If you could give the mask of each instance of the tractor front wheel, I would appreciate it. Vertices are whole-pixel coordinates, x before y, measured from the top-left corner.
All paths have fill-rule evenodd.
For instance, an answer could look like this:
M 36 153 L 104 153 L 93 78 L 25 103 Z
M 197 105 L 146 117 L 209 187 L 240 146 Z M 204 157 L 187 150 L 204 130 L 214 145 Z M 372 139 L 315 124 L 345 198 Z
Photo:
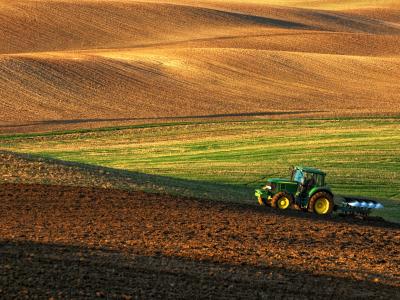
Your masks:
M 293 196 L 287 193 L 283 192 L 280 192 L 278 193 L 272 197 L 271 202 L 271 207 L 280 209 L 281 210 L 285 210 L 289 208 L 293 205 Z
M 318 192 L 312 196 L 309 202 L 308 210 L 317 214 L 322 215 L 328 215 L 332 213 L 334 207 L 334 203 L 332 195 L 326 192 Z

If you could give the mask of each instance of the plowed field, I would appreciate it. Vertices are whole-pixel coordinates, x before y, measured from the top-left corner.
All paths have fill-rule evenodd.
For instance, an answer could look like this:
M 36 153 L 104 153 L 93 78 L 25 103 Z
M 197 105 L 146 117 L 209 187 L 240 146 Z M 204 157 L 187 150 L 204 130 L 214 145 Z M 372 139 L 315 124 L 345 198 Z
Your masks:
M 136 1 L 118 0 L 100 1 L 42 0 L 36 1 L 0 0 L 0 133 L 31 132 L 162 122 L 188 120 L 354 116 L 399 115 L 400 39 L 399 6 L 398 1 L 306 1 L 294 0 L 260 1 L 189 1 Z
M 87 298 L 101 297 L 130 299 L 141 298 L 270 298 L 327 298 L 400 299 L 400 226 L 381 221 L 342 220 L 337 217 L 317 218 L 309 214 L 294 211 L 285 214 L 253 206 L 210 202 L 137 192 L 57 186 L 2 184 L 0 188 L 1 209 L 0 214 L 0 298 L 22 297 Z

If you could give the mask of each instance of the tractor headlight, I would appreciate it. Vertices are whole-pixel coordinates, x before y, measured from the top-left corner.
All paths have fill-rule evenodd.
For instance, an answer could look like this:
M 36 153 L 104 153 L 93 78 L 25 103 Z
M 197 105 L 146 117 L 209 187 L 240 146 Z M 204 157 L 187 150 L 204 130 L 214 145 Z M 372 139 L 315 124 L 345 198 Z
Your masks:
M 268 183 L 261 189 L 266 190 L 271 190 L 271 185 Z
M 276 185 L 275 183 L 268 183 L 262 188 L 265 190 L 270 190 L 270 191 L 275 189 Z

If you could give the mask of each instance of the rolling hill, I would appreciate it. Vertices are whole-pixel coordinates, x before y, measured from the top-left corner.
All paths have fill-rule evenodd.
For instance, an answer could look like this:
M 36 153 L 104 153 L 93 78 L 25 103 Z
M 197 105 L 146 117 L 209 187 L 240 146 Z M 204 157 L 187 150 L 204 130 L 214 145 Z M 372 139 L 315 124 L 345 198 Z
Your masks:
M 172 119 L 242 117 L 265 117 L 265 112 L 282 116 L 396 115 L 400 112 L 399 96 L 400 58 L 400 28 L 398 14 L 399 6 L 392 1 L 352 1 L 325 1 L 323 6 L 310 1 L 217 1 L 169 1 L 161 3 L 157 1 L 2 1 L 0 8 L 0 132 L 40 131 L 67 128 L 91 127 Z

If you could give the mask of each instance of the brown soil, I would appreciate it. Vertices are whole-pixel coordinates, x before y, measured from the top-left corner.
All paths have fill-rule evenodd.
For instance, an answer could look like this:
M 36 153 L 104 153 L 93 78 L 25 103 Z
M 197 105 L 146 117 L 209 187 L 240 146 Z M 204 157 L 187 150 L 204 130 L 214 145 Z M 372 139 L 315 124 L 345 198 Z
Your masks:
M 290 7 L 299 1 L 288 1 L 286 6 L 274 6 L 263 1 L 171 1 L 167 3 L 136 1 L 71 1 L 67 0 L 47 1 L 0 1 L 0 133 L 43 131 L 109 126 L 138 123 L 231 118 L 266 118 L 319 117 L 400 114 L 398 96 L 400 71 L 400 26 L 398 22 L 398 6 L 385 6 L 375 9 L 350 6 L 347 10 L 329 11 L 311 7 Z
M 0 298 L 72 298 L 88 298 L 101 297 L 130 299 L 157 298 L 293 298 L 343 298 L 396 299 L 400 293 L 400 226 L 381 221 L 342 220 L 337 217 L 318 218 L 309 213 L 291 212 L 285 214 L 259 207 L 174 198 L 170 196 L 102 189 L 56 186 L 5 184 L 0 186 L 1 209 L 0 214 Z

